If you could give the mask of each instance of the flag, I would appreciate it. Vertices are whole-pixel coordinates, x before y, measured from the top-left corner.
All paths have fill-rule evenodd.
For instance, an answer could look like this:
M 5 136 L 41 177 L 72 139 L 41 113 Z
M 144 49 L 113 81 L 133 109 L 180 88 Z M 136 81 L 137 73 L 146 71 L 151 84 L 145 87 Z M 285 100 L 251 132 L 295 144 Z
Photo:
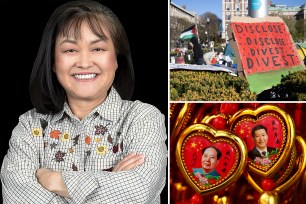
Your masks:
M 181 32 L 180 37 L 180 39 L 185 40 L 192 38 L 192 37 L 197 35 L 196 28 L 196 26 L 194 25 L 190 27 Z

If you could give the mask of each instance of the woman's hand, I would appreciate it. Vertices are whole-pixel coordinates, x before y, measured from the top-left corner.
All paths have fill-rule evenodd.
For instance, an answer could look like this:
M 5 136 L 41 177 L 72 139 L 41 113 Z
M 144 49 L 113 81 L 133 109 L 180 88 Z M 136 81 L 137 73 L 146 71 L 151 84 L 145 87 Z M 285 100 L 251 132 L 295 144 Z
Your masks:
M 129 170 L 134 168 L 144 163 L 144 155 L 142 154 L 137 154 L 133 152 L 134 153 L 131 153 L 124 158 L 116 165 L 112 171 L 112 172 L 116 172 L 120 171 Z
M 63 197 L 71 198 L 70 197 L 70 196 L 66 186 L 63 180 L 60 172 L 50 170 L 45 168 L 41 168 L 36 171 L 36 177 L 38 181 L 43 187 L 49 191 L 57 194 Z

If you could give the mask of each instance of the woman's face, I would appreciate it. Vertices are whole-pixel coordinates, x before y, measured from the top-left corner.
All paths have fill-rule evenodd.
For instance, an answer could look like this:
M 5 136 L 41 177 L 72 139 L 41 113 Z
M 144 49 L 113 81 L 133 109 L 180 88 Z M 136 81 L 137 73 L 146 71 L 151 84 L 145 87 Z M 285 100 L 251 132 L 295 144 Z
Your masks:
M 113 82 L 115 76 L 115 72 L 118 66 L 114 45 L 107 29 L 103 29 L 104 34 L 106 35 L 107 39 L 101 39 L 92 32 L 86 23 L 82 23 L 80 39 L 76 39 L 72 36 L 57 36 L 55 44 L 55 61 L 54 70 L 60 83 L 65 90 L 69 101 L 70 102 L 81 100 L 92 101 L 100 104 L 106 98 L 107 93 Z

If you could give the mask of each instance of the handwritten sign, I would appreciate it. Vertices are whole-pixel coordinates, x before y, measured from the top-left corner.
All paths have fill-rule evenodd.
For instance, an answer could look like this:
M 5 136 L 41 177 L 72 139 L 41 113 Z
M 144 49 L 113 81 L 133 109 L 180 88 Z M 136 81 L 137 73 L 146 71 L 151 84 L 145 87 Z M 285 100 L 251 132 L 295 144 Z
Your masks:
M 295 47 L 291 42 L 290 35 L 287 31 L 284 23 L 270 22 L 260 22 L 258 23 L 233 23 L 233 27 L 235 35 L 237 41 L 242 62 L 242 66 L 246 68 L 245 71 L 248 74 L 259 72 L 263 72 L 271 70 L 277 70 L 282 68 L 287 67 L 295 66 L 300 64 L 300 60 L 298 56 L 294 52 Z
M 257 93 L 269 88 L 280 83 L 281 77 L 282 75 L 286 75 L 290 72 L 305 70 L 303 63 L 299 57 L 294 43 L 287 27 L 281 18 L 277 17 L 254 18 L 246 17 L 233 17 L 230 24 L 228 26 L 228 34 L 230 38 L 230 44 L 234 51 L 238 66 L 238 75 L 246 77 L 250 85 L 250 90 Z

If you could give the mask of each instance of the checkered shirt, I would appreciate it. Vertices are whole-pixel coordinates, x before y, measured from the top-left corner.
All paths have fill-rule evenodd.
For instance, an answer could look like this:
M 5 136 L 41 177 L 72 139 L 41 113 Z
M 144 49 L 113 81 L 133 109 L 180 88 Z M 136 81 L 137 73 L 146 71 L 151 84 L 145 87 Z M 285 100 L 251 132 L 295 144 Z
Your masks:
M 8 153 L 4 158 L 1 170 L 1 178 L 4 203 L 10 203 L 14 204 L 21 203 L 41 204 L 48 203 L 69 203 L 73 204 L 92 203 L 160 203 L 160 194 L 165 185 L 167 160 L 166 134 L 164 116 L 158 109 L 151 105 L 137 101 L 130 101 L 122 100 L 114 88 L 112 88 L 106 100 L 82 120 L 73 115 L 67 103 L 61 112 L 54 114 L 39 114 L 33 109 L 20 116 L 18 125 L 14 129 L 10 140 Z M 72 199 L 65 198 L 48 191 L 39 184 L 35 176 L 36 170 L 43 167 L 60 172 Z M 131 170 L 116 172 L 112 172 L 112 168 L 130 152 L 134 152 L 145 155 L 145 163 Z

